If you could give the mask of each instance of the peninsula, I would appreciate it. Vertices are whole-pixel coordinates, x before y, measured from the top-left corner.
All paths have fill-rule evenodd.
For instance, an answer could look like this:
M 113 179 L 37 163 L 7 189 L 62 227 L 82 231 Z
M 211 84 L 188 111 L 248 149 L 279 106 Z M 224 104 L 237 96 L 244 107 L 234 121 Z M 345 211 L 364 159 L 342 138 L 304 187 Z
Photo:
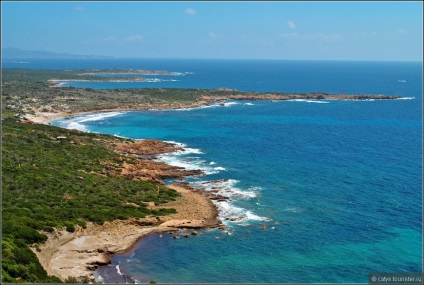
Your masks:
M 111 136 L 62 129 L 47 125 L 49 119 L 87 112 L 122 110 L 179 109 L 221 104 L 226 100 L 389 100 L 402 98 L 397 96 L 378 95 L 313 93 L 303 94 L 267 92 L 241 92 L 233 89 L 219 88 L 211 90 L 199 89 L 166 89 L 160 88 L 100 90 L 68 87 L 54 88 L 58 82 L 66 80 L 98 80 L 98 76 L 92 74 L 110 73 L 112 71 L 2 69 L 2 140 L 3 238 L 2 282 L 84 282 L 93 281 L 93 271 L 100 265 L 109 264 L 111 254 L 127 251 L 142 237 L 154 232 L 169 232 L 182 231 L 186 234 L 192 234 L 192 228 L 221 227 L 212 199 L 222 199 L 226 197 L 209 197 L 200 190 L 195 190 L 182 183 L 165 185 L 163 180 L 167 178 L 180 178 L 190 175 L 203 175 L 200 170 L 189 171 L 154 161 L 155 155 L 178 150 L 176 145 L 153 140 L 139 142 Z M 112 72 L 136 72 L 130 74 L 154 74 L 159 72 L 133 71 L 124 70 Z M 104 80 L 117 80 L 114 76 Z
M 76 88 L 70 87 L 56 88 L 61 81 L 90 81 L 107 80 L 111 81 L 132 80 L 127 78 L 105 77 L 101 80 L 98 76 L 86 75 L 92 73 L 111 72 L 98 70 L 42 70 L 20 69 L 4 69 L 2 73 L 3 79 L 2 85 L 3 107 L 7 110 L 34 117 L 64 116 L 84 112 L 119 110 L 177 109 L 196 107 L 218 103 L 227 100 L 267 100 L 271 101 L 286 100 L 388 100 L 399 99 L 403 97 L 373 94 L 331 94 L 322 92 L 306 93 L 299 93 L 239 91 L 223 87 L 209 90 L 205 89 L 163 88 L 122 89 L 104 90 L 99 90 L 87 88 Z M 134 81 L 143 80 L 136 77 Z M 122 72 L 130 72 L 126 70 Z M 158 71 L 150 71 L 154 73 Z

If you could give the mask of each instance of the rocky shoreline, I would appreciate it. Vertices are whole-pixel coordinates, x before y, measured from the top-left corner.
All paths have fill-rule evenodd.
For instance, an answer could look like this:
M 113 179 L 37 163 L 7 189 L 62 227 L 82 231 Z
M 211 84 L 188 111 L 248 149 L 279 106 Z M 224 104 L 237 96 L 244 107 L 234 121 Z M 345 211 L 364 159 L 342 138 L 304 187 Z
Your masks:
M 223 228 L 223 224 L 218 219 L 218 211 L 212 200 L 225 200 L 227 197 L 192 188 L 187 183 L 168 185 L 167 186 L 179 192 L 181 197 L 164 205 L 157 206 L 153 204 L 147 205 L 153 209 L 170 208 L 176 209 L 177 213 L 156 218 L 148 217 L 141 219 L 118 220 L 98 225 L 89 222 L 85 229 L 77 226 L 75 232 L 70 233 L 63 229 L 59 229 L 47 234 L 48 238 L 47 242 L 39 247 L 40 251 L 32 248 L 48 274 L 58 276 L 62 281 L 69 277 L 82 277 L 95 282 L 94 271 L 100 266 L 109 264 L 111 255 L 128 251 L 132 249 L 140 239 L 153 233 L 164 232 L 172 232 L 184 229 L 191 229 L 219 227 Z M 177 145 L 155 140 L 145 140 L 123 144 L 119 144 L 115 148 L 116 152 L 137 157 L 137 163 L 125 165 L 120 175 L 122 177 L 149 181 L 164 184 L 163 179 L 172 178 L 181 179 L 190 175 L 202 175 L 200 170 L 187 170 L 152 160 L 158 154 L 174 152 L 182 150 Z M 402 98 L 396 96 L 374 95 L 339 95 L 323 93 L 299 94 L 231 94 L 232 90 L 228 90 L 224 96 L 204 96 L 199 100 L 194 102 L 159 104 L 150 104 L 138 109 L 173 109 L 192 108 L 222 103 L 226 100 L 306 100 L 386 100 Z M 25 115 L 24 119 L 28 122 L 48 124 L 53 119 L 81 114 L 83 113 L 49 112 L 36 112 L 35 115 Z M 134 109 L 124 108 L 96 110 L 86 113 L 116 111 L 129 111 Z
M 174 208 L 176 213 L 163 216 L 141 218 L 125 220 L 117 220 L 99 225 L 88 223 L 86 229 L 76 226 L 75 232 L 71 233 L 63 229 L 57 229 L 51 233 L 47 233 L 48 239 L 44 244 L 32 249 L 49 275 L 54 275 L 65 281 L 69 277 L 81 278 L 79 280 L 95 281 L 94 271 L 100 266 L 109 264 L 111 255 L 128 251 L 142 238 L 153 233 L 162 232 L 173 232 L 185 229 L 193 229 L 223 227 L 222 223 L 218 219 L 218 212 L 212 201 L 200 191 L 196 190 L 185 184 L 174 184 L 166 186 L 177 191 L 181 196 L 175 200 L 162 205 L 156 205 L 152 202 L 146 204 L 150 209 L 157 210 L 165 208 Z M 129 155 L 137 157 L 136 163 L 125 165 L 120 175 L 129 179 L 149 181 L 164 184 L 163 178 L 182 178 L 189 175 L 198 175 L 203 173 L 199 170 L 190 171 L 151 160 L 158 154 L 174 152 L 182 149 L 175 144 L 154 140 L 144 140 L 119 144 L 114 149 L 124 155 Z M 109 165 L 105 167 L 113 167 Z
M 64 229 L 60 229 L 48 234 L 48 239 L 45 244 L 39 246 L 40 251 L 33 250 L 49 275 L 54 275 L 64 280 L 71 276 L 80 278 L 81 276 L 91 281 L 95 281 L 94 272 L 99 266 L 108 265 L 111 261 L 111 255 L 127 252 L 132 249 L 140 239 L 153 233 L 164 232 L 173 232 L 185 229 L 192 229 L 222 227 L 221 223 L 217 218 L 217 210 L 210 200 L 201 194 L 187 189 L 178 185 L 169 185 L 183 196 L 177 200 L 161 206 L 152 206 L 152 208 L 159 209 L 163 207 L 175 208 L 178 213 L 156 218 L 150 217 L 142 219 L 118 220 L 110 222 L 106 222 L 102 225 L 96 225 L 88 222 L 86 230 L 78 226 L 73 234 Z

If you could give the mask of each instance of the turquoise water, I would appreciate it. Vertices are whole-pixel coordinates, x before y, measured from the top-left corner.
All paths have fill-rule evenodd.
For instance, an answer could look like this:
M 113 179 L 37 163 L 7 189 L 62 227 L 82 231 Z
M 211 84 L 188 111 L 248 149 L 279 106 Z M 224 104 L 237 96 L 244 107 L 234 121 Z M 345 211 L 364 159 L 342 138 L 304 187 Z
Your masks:
M 142 68 L 194 73 L 182 76 L 180 81 L 153 83 L 159 86 L 175 83 L 190 86 L 190 76 L 197 76 L 197 85 L 234 88 L 241 90 L 306 92 L 313 91 L 401 95 L 409 99 L 385 101 L 286 101 L 282 102 L 230 101 L 224 106 L 174 111 L 119 112 L 78 116 L 67 120 L 53 121 L 54 125 L 133 138 L 154 138 L 186 144 L 186 152 L 160 156 L 161 160 L 176 165 L 205 170 L 207 175 L 188 178 L 193 187 L 218 188 L 221 193 L 230 197 L 230 202 L 216 203 L 228 231 L 203 230 L 199 236 L 175 240 L 168 234 L 150 236 L 142 240 L 132 252 L 114 257 L 112 266 L 98 270 L 104 281 L 118 281 L 117 264 L 120 273 L 138 282 L 185 283 L 367 283 L 369 272 L 422 272 L 422 78 L 421 65 L 416 63 L 246 62 L 218 62 L 211 65 L 204 62 L 159 62 L 156 67 Z M 96 88 L 108 88 L 107 83 L 97 83 Z

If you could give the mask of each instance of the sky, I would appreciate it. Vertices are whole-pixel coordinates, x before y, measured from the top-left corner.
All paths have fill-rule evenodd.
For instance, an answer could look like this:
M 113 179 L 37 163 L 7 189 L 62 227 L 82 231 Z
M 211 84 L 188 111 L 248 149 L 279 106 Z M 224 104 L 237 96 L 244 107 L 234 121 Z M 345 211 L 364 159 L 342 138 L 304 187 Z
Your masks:
M 364 60 L 387 61 L 423 61 L 423 4 L 419 1 L 379 2 L 325 2 L 233 1 L 191 1 L 91 2 L 85 1 L 39 2 L 1 1 L 1 26 L 2 48 L 14 47 L 26 50 L 39 50 L 70 54 L 113 56 L 119 58 L 193 58 L 216 59 L 268 59 L 291 60 Z

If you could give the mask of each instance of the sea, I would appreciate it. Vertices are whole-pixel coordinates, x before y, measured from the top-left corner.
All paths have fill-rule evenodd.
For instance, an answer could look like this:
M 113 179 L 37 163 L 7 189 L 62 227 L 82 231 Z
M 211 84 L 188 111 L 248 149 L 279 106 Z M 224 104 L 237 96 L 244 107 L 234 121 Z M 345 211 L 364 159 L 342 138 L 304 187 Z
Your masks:
M 185 179 L 195 188 L 201 188 L 227 196 L 230 200 L 215 202 L 226 229 L 207 229 L 199 231 L 199 235 L 176 239 L 168 233 L 154 234 L 143 239 L 130 252 L 114 256 L 110 265 L 96 270 L 97 280 L 108 283 L 146 283 L 153 281 L 160 283 L 367 283 L 374 272 L 423 272 L 423 232 L 422 111 L 423 79 L 422 62 L 390 62 L 246 60 L 120 59 L 97 60 L 29 60 L 3 63 L 3 68 L 14 67 L 48 69 L 124 68 L 171 71 L 173 75 L 151 75 L 149 82 L 62 82 L 62 86 L 101 89 L 132 88 L 227 88 L 242 91 L 307 93 L 316 92 L 351 94 L 380 94 L 401 96 L 403 99 L 351 101 L 344 100 L 234 101 L 194 109 L 114 112 L 87 114 L 52 121 L 53 125 L 135 139 L 157 139 L 175 142 L 186 148 L 183 152 L 160 155 L 158 160 L 190 169 L 202 169 L 206 174 Z

